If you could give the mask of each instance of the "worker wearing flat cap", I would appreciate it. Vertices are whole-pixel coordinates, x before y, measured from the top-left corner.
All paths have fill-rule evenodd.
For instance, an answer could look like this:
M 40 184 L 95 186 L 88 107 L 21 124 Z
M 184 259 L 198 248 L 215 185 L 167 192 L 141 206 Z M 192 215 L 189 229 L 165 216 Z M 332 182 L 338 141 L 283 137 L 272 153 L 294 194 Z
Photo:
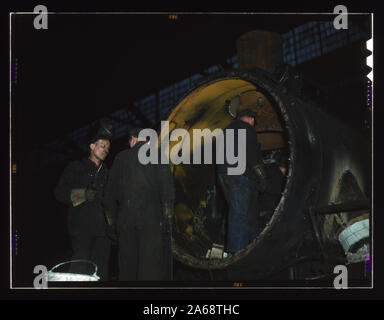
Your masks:
M 225 129 L 224 139 L 226 139 L 226 131 L 232 129 L 234 132 L 234 155 L 238 155 L 239 148 L 238 141 L 238 129 L 245 129 L 246 135 L 246 168 L 244 173 L 239 175 L 228 175 L 228 168 L 235 166 L 225 161 L 224 164 L 219 164 L 217 168 L 218 174 L 218 179 L 225 196 L 229 210 L 228 214 L 227 247 L 228 252 L 233 254 L 242 249 L 245 249 L 258 235 L 258 208 L 257 203 L 258 195 L 266 190 L 266 178 L 262 155 L 255 128 L 257 114 L 255 107 L 257 104 L 257 95 L 253 90 L 240 95 L 239 103 L 237 108 L 233 109 L 235 118 Z M 223 147 L 227 148 L 226 140 Z M 226 149 L 224 154 L 228 154 Z
M 138 156 L 140 148 L 149 142 L 145 139 L 139 139 L 140 128 L 132 128 L 129 133 L 129 148 L 117 154 L 112 165 L 105 193 L 104 203 L 107 217 L 111 229 L 115 229 L 118 243 L 119 275 L 119 281 L 131 281 L 138 280 L 145 281 L 172 280 L 172 269 L 171 264 L 172 254 L 170 246 L 171 235 L 169 233 L 170 223 L 173 216 L 174 194 L 174 186 L 169 164 L 141 164 Z M 164 235 L 167 231 L 168 242 L 164 241 Z
M 102 204 L 102 200 L 104 188 L 107 181 L 108 171 L 104 161 L 108 155 L 110 147 L 110 141 L 112 137 L 112 127 L 106 120 L 102 120 L 97 127 L 93 128 L 91 133 L 87 140 L 89 148 L 89 155 L 80 160 L 70 162 L 65 169 L 54 191 L 56 199 L 68 206 L 68 228 L 73 252 L 71 260 L 87 260 L 96 264 L 98 268 L 97 274 L 101 281 L 108 280 L 108 270 L 111 242 L 106 233 L 107 225 Z M 90 270 L 95 268 L 91 265 L 83 262 L 71 263 L 70 269 L 70 273 L 89 274 Z

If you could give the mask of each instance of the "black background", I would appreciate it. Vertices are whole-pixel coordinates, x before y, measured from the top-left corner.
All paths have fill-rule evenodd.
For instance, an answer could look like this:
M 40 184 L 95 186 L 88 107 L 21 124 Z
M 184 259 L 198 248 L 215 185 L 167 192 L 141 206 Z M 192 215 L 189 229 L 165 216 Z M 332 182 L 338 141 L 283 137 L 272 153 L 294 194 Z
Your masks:
M 307 17 L 284 18 L 273 24 L 268 17 L 252 23 L 242 16 L 228 24 L 226 16 L 199 15 L 200 21 L 196 23 L 196 16 L 180 15 L 177 21 L 168 21 L 168 14 L 152 16 L 153 24 L 147 25 L 141 15 L 127 21 L 102 16 L 106 23 L 100 23 L 100 16 L 72 16 L 62 15 L 50 17 L 48 30 L 38 31 L 32 28 L 33 16 L 20 16 L 20 25 L 15 26 L 16 41 L 14 51 L 18 58 L 18 82 L 16 90 L 17 96 L 11 113 L 15 118 L 15 134 L 12 138 L 15 144 L 15 157 L 21 161 L 29 151 L 82 125 L 110 113 L 124 105 L 134 101 L 236 54 L 235 39 L 246 31 L 268 27 L 271 31 L 284 32 L 311 19 Z M 58 173 L 46 172 L 39 182 L 35 176 L 21 179 L 17 184 L 21 187 L 18 201 L 23 213 L 22 217 L 21 250 L 25 249 L 29 252 L 21 265 L 22 269 L 35 265 L 37 260 L 49 264 L 56 259 L 51 256 L 66 249 L 67 244 L 57 242 L 65 233 L 64 228 L 59 231 L 54 227 L 48 227 L 42 220 L 48 221 L 52 212 L 40 212 L 35 192 L 28 196 L 29 191 L 43 182 L 51 186 L 57 181 Z M 66 7 L 47 4 L 49 11 L 126 11 L 121 6 L 104 7 L 66 3 Z M 309 8 L 275 7 L 271 4 L 265 11 L 295 12 L 316 10 L 329 12 L 335 6 L 322 4 L 321 8 Z M 9 240 L 9 222 L 5 213 L 9 213 L 9 207 L 4 206 L 2 241 L 7 256 Z M 205 295 L 213 297 L 218 294 L 224 298 L 233 298 L 233 291 L 203 291 Z M 347 120 L 355 126 L 361 114 L 351 116 L 340 110 L 336 115 Z M 46 188 L 42 188 L 42 198 L 47 200 L 48 206 L 57 208 Z M 35 4 L 11 7 L 10 11 L 32 11 Z M 274 298 L 292 297 L 293 290 L 287 295 L 276 290 L 266 296 Z M 242 290 L 238 297 L 260 297 L 259 292 Z M 65 220 L 65 212 L 61 208 L 55 221 L 56 227 Z M 151 297 L 146 290 L 139 293 L 125 292 L 127 296 Z M 375 262 L 375 279 L 381 280 L 379 261 L 379 257 Z M 62 291 L 38 293 L 46 297 L 60 297 Z M 34 255 L 32 249 L 40 246 L 40 250 L 48 250 L 50 254 Z M 349 7 L 350 11 L 371 12 L 370 8 L 363 8 L 355 6 Z M 98 297 L 98 292 L 82 290 L 86 297 Z M 13 292 L 10 296 L 29 296 L 32 292 Z M 340 54 L 339 61 L 353 59 L 353 55 Z M 167 292 L 173 298 L 180 297 L 180 291 Z M 375 58 L 375 73 L 380 70 L 380 62 Z M 321 297 L 324 292 L 311 292 L 312 297 Z M 183 292 L 183 296 L 196 296 L 194 291 Z M 259 8 L 234 10 L 260 12 Z M 380 218 L 376 214 L 374 226 L 376 230 Z M 329 68 L 329 63 L 317 66 L 318 70 L 324 70 L 325 65 Z M 333 68 L 334 72 L 344 73 L 343 69 Z M 158 290 L 152 297 L 163 297 Z M 122 291 L 112 293 L 109 297 L 116 297 Z M 344 292 L 342 297 L 348 297 L 354 293 Z M 380 50 L 376 47 L 375 57 L 379 56 Z M 375 249 L 380 244 L 375 238 Z M 317 81 L 326 81 L 320 75 Z M 23 41 L 17 42 L 18 33 Z M 8 180 L 8 172 L 2 181 Z M 10 197 L 4 196 L 5 204 Z M 332 296 L 341 296 L 327 291 Z M 364 292 L 363 297 L 371 295 Z M 211 11 L 229 11 L 223 9 Z M 7 266 L 3 274 L 7 275 Z M 376 107 L 380 100 L 375 100 Z M 127 11 L 143 11 L 131 9 Z M 4 131 L 4 137 L 9 135 Z

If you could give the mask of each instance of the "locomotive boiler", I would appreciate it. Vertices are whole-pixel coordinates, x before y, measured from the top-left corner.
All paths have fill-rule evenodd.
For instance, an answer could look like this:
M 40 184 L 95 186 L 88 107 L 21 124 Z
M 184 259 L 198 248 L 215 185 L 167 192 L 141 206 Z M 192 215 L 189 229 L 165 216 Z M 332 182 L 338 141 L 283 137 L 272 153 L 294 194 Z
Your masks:
M 370 250 L 370 234 L 371 157 L 370 142 L 356 130 L 325 112 L 319 104 L 304 97 L 300 92 L 301 79 L 292 67 L 276 68 L 281 59 L 281 41 L 278 35 L 256 31 L 244 36 L 254 38 L 245 46 L 243 37 L 238 41 L 239 59 L 244 58 L 243 67 L 236 70 L 226 70 L 206 78 L 188 90 L 178 102 L 168 118 L 170 131 L 181 127 L 192 135 L 192 129 L 224 129 L 233 119 L 233 110 L 237 108 L 241 94 L 253 92 L 254 108 L 258 115 L 256 128 L 265 163 L 273 162 L 276 154 L 283 152 L 287 155 L 287 174 L 283 192 L 272 214 L 261 228 L 259 236 L 244 249 L 230 256 L 226 251 L 226 232 L 227 206 L 222 192 L 217 181 L 215 164 L 185 164 L 171 165 L 176 187 L 176 199 L 173 223 L 173 253 L 176 260 L 184 265 L 201 270 L 226 270 L 230 279 L 266 279 L 273 274 L 290 267 L 295 266 L 295 279 L 307 279 L 310 273 L 302 266 L 309 263 L 324 267 L 325 272 L 332 272 L 334 265 L 361 262 Z M 247 56 L 242 48 L 250 49 L 260 55 L 251 65 L 247 65 Z M 198 146 L 203 150 L 204 140 L 191 143 L 191 151 Z M 253 49 L 251 44 L 256 42 L 258 50 Z M 177 143 L 171 141 L 170 148 Z

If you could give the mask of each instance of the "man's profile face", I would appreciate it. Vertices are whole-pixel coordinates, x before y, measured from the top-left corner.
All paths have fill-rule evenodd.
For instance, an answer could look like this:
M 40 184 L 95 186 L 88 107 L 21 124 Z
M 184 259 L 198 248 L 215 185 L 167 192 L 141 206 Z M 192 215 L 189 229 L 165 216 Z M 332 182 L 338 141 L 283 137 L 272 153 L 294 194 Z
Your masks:
M 254 127 L 255 125 L 255 118 L 247 116 L 243 116 L 239 118 L 240 120 L 249 124 Z
M 104 139 L 100 139 L 90 145 L 91 153 L 94 157 L 101 161 L 104 161 L 107 156 L 109 152 L 110 147 L 110 143 L 109 140 Z
M 138 140 L 138 138 L 133 136 L 132 135 L 129 141 L 130 148 L 133 148 L 134 147 Z

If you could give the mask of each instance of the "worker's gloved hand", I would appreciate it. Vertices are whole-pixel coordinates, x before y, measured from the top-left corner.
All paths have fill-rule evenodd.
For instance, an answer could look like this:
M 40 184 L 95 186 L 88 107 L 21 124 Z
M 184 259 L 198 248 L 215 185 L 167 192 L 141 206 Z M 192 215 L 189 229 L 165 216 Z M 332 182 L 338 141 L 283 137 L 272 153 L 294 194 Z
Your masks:
M 163 223 L 162 221 L 163 228 L 165 232 L 170 233 L 172 230 L 172 220 L 174 212 L 173 203 L 174 202 L 166 202 L 162 204 L 163 218 Z
M 75 207 L 81 204 L 86 201 L 94 201 L 98 193 L 98 191 L 92 188 L 79 188 L 77 189 L 73 189 L 72 188 L 70 197 L 71 199 L 72 205 Z
M 73 189 L 72 188 L 70 197 L 73 207 L 75 207 L 83 203 L 87 200 L 85 195 L 86 189 L 87 188 L 79 188 L 77 189 Z
M 91 188 L 87 188 L 85 191 L 85 197 L 87 201 L 94 201 L 98 192 L 96 189 Z
M 256 181 L 256 188 L 261 192 L 265 192 L 267 187 L 267 179 L 266 172 L 263 162 L 252 167 L 252 171 L 254 174 Z

